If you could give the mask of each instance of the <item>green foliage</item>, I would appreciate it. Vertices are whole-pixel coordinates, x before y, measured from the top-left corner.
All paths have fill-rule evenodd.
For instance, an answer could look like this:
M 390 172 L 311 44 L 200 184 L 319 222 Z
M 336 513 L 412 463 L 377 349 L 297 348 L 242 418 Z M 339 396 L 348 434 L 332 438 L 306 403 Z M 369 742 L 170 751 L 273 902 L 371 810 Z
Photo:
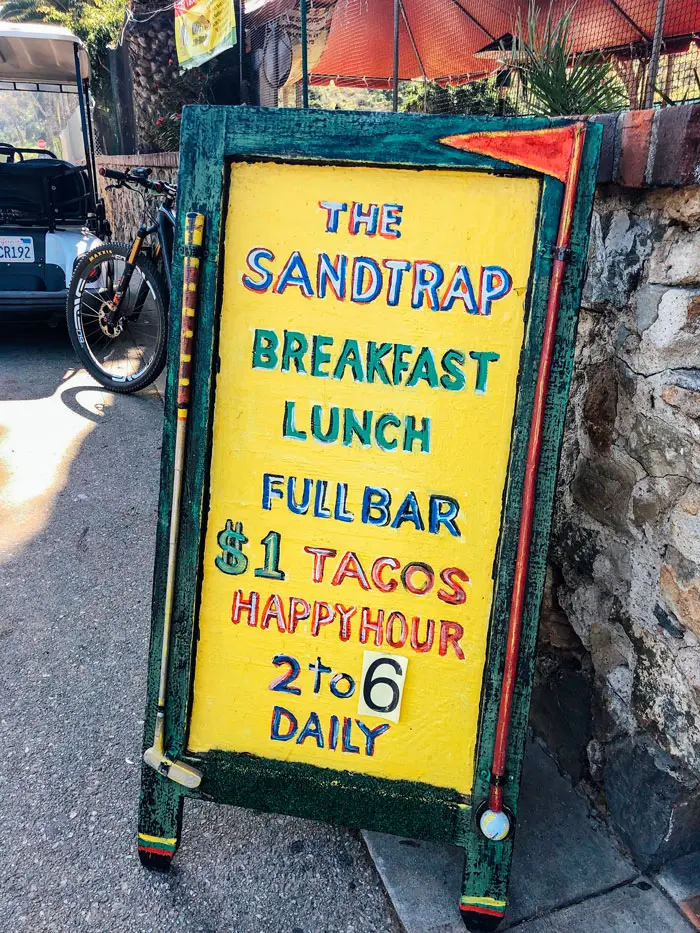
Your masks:
M 27 22 L 62 23 L 61 17 L 69 15 L 77 0 L 9 0 L 0 7 L 0 19 L 17 22 Z
M 391 91 L 362 88 L 351 88 L 339 87 L 334 84 L 330 84 L 326 86 L 317 86 L 313 85 L 309 87 L 309 103 L 311 107 L 327 110 L 359 110 L 390 111 L 392 106 L 392 96 Z
M 84 41 L 87 47 L 93 74 L 93 87 L 102 89 L 106 81 L 109 81 L 109 70 L 106 49 L 117 40 L 122 25 L 124 14 L 124 0 L 90 0 L 90 2 L 76 3 L 69 22 L 64 23 Z
M 534 113 L 550 115 L 580 115 L 610 112 L 625 108 L 627 103 L 623 87 L 610 63 L 599 50 L 574 53 L 571 22 L 574 7 L 568 9 L 555 23 L 551 5 L 542 26 L 540 9 L 531 0 L 526 30 L 519 19 L 511 52 L 514 69 L 519 72 L 527 106 Z
M 418 80 L 402 81 L 399 86 L 399 110 L 403 112 L 418 112 L 487 115 L 515 113 L 512 105 L 506 100 L 501 100 L 493 82 L 482 80 L 463 85 L 443 87 L 435 82 Z M 331 84 L 327 86 L 310 86 L 309 91 L 310 106 L 328 110 L 359 110 L 390 111 L 392 107 L 392 90 L 341 87 Z
M 226 89 L 237 84 L 237 72 L 230 66 L 230 57 L 224 54 L 196 68 L 187 70 L 169 78 L 166 84 L 156 85 L 158 105 L 154 112 L 159 115 L 151 127 L 144 128 L 144 136 L 149 144 L 162 151 L 174 151 L 179 149 L 180 129 L 183 106 L 191 104 L 211 104 L 220 99 Z
M 415 80 L 404 84 L 400 89 L 399 102 L 399 109 L 403 111 L 450 114 L 501 115 L 514 114 L 515 110 L 505 96 L 501 97 L 493 82 L 488 80 L 475 81 L 466 84 L 444 87 L 432 81 Z
M 52 93 L 0 90 L 0 141 L 9 143 L 16 146 L 34 148 L 41 137 L 46 141 L 48 149 L 60 157 L 65 157 L 60 134 L 78 105 L 75 95 L 64 95 Z
M 150 132 L 149 137 L 149 142 L 159 151 L 171 152 L 179 150 L 180 142 L 180 129 L 182 117 L 181 112 L 174 112 L 158 118 Z

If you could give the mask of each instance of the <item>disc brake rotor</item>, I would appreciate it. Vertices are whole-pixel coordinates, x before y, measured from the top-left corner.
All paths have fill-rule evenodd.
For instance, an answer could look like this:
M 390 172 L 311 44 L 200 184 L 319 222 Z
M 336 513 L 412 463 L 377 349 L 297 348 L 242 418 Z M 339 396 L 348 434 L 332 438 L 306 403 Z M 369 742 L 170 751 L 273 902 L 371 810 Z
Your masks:
M 113 324 L 109 322 L 109 315 L 113 309 L 110 301 L 102 300 L 98 315 L 98 322 L 101 330 L 106 336 L 113 339 L 117 337 L 122 333 L 124 326 L 124 317 L 122 316 Z

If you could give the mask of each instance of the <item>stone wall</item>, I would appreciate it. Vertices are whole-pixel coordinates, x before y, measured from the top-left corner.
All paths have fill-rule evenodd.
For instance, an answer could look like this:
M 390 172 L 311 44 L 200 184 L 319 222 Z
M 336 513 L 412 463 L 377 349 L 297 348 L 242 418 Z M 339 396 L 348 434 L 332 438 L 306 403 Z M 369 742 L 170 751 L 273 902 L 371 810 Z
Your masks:
M 598 188 L 577 344 L 576 362 L 558 484 L 547 589 L 540 636 L 540 650 L 533 722 L 572 776 L 602 794 L 617 829 L 645 868 L 700 844 L 700 186 L 636 190 L 606 185 Z
M 105 198 L 106 213 L 112 229 L 112 240 L 131 243 L 142 219 L 144 210 L 144 195 L 141 189 L 133 191 L 128 189 L 105 190 L 111 181 L 98 175 L 98 183 L 101 195 Z M 98 156 L 97 161 L 98 170 L 102 167 L 125 171 L 129 168 L 144 166 L 151 168 L 151 177 L 175 183 L 177 179 L 179 154 L 171 152 L 113 156 Z M 158 205 L 160 198 L 148 195 L 147 202 L 151 208 Z

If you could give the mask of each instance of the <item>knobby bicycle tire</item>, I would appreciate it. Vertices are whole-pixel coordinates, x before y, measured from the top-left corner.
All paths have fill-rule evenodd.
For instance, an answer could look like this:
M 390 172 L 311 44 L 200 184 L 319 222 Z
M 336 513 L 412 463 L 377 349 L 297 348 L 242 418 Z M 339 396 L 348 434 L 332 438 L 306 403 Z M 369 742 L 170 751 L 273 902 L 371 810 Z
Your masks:
M 66 314 L 68 330 L 73 347 L 83 366 L 101 385 L 116 393 L 133 393 L 151 384 L 161 373 L 165 364 L 167 352 L 168 290 L 161 276 L 151 262 L 144 256 L 137 257 L 136 266 L 152 290 L 161 323 L 158 342 L 151 361 L 145 369 L 132 377 L 114 376 L 101 367 L 90 352 L 89 345 L 83 333 L 81 310 L 83 295 L 90 274 L 111 257 L 126 261 L 132 248 L 124 243 L 109 243 L 94 248 L 86 253 L 77 264 L 72 275 L 67 297 Z

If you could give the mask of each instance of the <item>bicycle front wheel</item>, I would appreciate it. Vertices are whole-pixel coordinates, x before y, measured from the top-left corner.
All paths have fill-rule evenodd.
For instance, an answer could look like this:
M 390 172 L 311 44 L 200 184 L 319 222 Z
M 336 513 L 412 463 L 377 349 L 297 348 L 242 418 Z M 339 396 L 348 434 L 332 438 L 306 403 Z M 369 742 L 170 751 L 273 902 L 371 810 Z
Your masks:
M 67 307 L 67 324 L 73 346 L 83 365 L 96 380 L 112 391 L 126 393 L 138 391 L 153 382 L 161 372 L 165 363 L 167 339 L 167 290 L 155 267 L 144 257 L 138 256 L 129 286 L 120 303 L 118 320 L 111 322 L 109 313 L 115 290 L 121 279 L 129 253 L 129 246 L 116 243 L 98 247 L 88 252 L 76 266 L 68 292 Z

